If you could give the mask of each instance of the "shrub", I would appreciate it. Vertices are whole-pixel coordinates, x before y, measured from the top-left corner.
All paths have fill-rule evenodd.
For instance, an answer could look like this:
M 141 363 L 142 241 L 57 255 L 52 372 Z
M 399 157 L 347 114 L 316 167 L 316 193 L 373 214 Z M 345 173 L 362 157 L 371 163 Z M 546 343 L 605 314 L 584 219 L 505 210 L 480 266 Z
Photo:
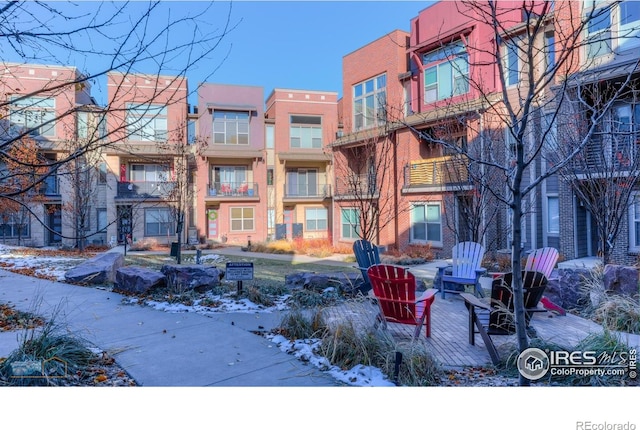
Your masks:
M 311 311 L 306 312 L 298 308 L 296 308 L 287 313 L 283 318 L 277 330 L 281 334 L 291 340 L 306 339 L 316 338 L 322 336 L 327 329 L 322 312 L 320 308 L 316 308 Z
M 89 348 L 87 342 L 80 338 L 67 332 L 63 327 L 58 325 L 56 321 L 59 310 L 55 310 L 51 318 L 39 329 L 33 328 L 25 331 L 20 341 L 19 347 L 8 356 L 0 365 L 0 378 L 6 381 L 7 385 L 63 385 L 63 378 L 70 374 L 74 374 L 90 364 L 95 357 L 93 353 Z M 30 363 L 41 364 L 41 366 L 25 367 L 23 363 Z M 29 376 L 24 378 L 16 376 Z

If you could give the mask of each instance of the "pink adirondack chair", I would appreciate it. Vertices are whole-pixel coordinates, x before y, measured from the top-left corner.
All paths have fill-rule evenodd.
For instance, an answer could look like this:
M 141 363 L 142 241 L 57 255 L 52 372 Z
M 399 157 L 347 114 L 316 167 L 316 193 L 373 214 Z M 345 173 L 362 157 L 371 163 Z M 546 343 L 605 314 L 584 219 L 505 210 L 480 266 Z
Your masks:
M 559 255 L 558 251 L 555 248 L 549 247 L 535 249 L 528 257 L 525 266 L 525 271 L 533 271 L 543 273 L 547 279 L 550 279 L 551 274 L 556 265 Z M 553 302 L 547 297 L 543 297 L 540 301 L 544 308 L 550 311 L 555 312 L 561 315 L 566 315 L 566 311 L 560 306 Z
M 535 271 L 543 273 L 548 280 L 557 262 L 559 255 L 558 251 L 554 248 L 550 247 L 545 247 L 534 250 L 528 257 L 525 266 L 525 271 Z

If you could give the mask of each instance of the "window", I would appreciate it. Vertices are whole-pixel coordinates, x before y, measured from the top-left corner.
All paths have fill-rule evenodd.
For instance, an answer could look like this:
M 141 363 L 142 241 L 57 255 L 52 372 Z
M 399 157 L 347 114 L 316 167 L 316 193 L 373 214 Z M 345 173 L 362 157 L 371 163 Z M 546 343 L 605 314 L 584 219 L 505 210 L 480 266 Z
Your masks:
M 135 141 L 167 141 L 167 106 L 146 104 L 145 105 L 129 104 L 127 107 L 127 130 L 129 134 L 129 139 Z
M 196 121 L 194 120 L 188 120 L 187 125 L 187 134 L 188 144 L 194 144 L 196 141 Z
M 274 169 L 272 168 L 268 168 L 267 171 L 267 185 L 273 185 L 274 179 Z
M 145 236 L 160 236 L 174 234 L 175 231 L 174 224 L 171 219 L 171 213 L 169 208 L 149 208 L 145 210 Z
M 287 195 L 292 196 L 316 196 L 319 194 L 318 189 L 317 170 L 309 169 L 297 169 L 299 170 L 287 171 Z
M 28 215 L 14 214 L 4 215 L 0 218 L 0 237 L 13 238 L 21 237 L 22 238 L 30 236 L 30 220 Z
M 410 233 L 412 242 L 423 242 L 427 241 L 440 245 L 442 244 L 442 229 L 441 204 L 438 202 L 423 204 L 414 204 L 411 210 L 411 229 Z
M 599 9 L 594 10 L 588 23 L 586 28 L 587 58 L 593 58 L 607 54 L 611 52 L 611 23 L 610 6 L 605 5 Z
M 352 208 L 342 208 L 341 211 L 341 239 L 352 239 L 354 240 L 359 238 L 360 226 L 360 214 L 358 209 Z
M 557 131 L 557 122 L 554 118 L 554 113 L 545 113 L 542 117 L 542 133 L 547 133 L 544 136 L 544 140 L 543 144 L 546 154 L 551 155 L 556 152 L 558 148 Z
M 55 136 L 55 100 L 42 97 L 29 97 L 18 100 L 19 96 L 14 96 L 10 105 L 9 110 L 10 121 L 12 125 L 23 127 L 33 136 L 46 136 L 48 137 Z
M 305 213 L 305 227 L 307 231 L 322 231 L 327 230 L 327 215 L 328 213 L 327 208 L 306 208 Z
M 552 234 L 559 234 L 559 200 L 558 196 L 547 196 L 547 233 Z
M 636 1 L 624 1 L 619 4 L 619 15 L 620 17 L 618 45 L 625 49 L 637 46 L 640 33 L 640 2 Z
M 520 67 L 519 50 L 516 39 L 506 41 L 505 46 L 505 55 L 503 64 L 504 70 L 505 84 L 509 86 L 518 84 L 520 77 Z
M 169 182 L 169 170 L 165 165 L 147 164 L 132 164 L 130 167 L 130 178 L 131 182 Z
M 629 222 L 629 235 L 630 233 L 629 244 L 630 250 L 635 251 L 640 251 L 640 194 L 632 194 L 631 200 L 631 204 L 629 212 L 630 217 Z
M 214 183 L 230 187 L 234 189 L 246 183 L 247 179 L 247 168 L 244 166 L 218 166 L 214 168 Z
M 249 112 L 224 111 L 216 110 L 213 115 L 213 122 L 214 144 L 234 145 L 239 144 L 249 144 Z
M 306 116 L 292 115 L 290 118 L 290 144 L 291 148 L 304 148 L 309 149 L 311 148 L 318 149 L 322 148 L 322 124 L 321 117 L 315 116 Z
M 108 226 L 107 217 L 107 209 L 105 208 L 101 208 L 97 209 L 97 231 L 100 232 L 106 232 L 107 226 Z
M 275 144 L 275 133 L 274 126 L 272 125 L 267 125 L 266 128 L 265 138 L 266 140 L 266 148 L 269 149 L 273 149 Z
M 237 232 L 240 231 L 254 231 L 254 208 L 250 207 L 230 207 L 231 219 L 231 231 Z
M 77 137 L 80 139 L 86 139 L 89 134 L 88 130 L 89 124 L 88 112 L 77 112 Z
M 275 209 L 268 209 L 267 212 L 267 227 L 270 231 L 271 230 L 275 228 Z
M 424 77 L 425 93 L 424 98 L 426 103 L 429 103 L 448 98 L 454 96 L 464 94 L 469 91 L 469 70 L 468 55 L 465 47 L 462 42 L 456 42 L 439 49 L 430 52 L 423 55 L 422 61 L 425 68 Z
M 546 32 L 545 35 L 545 52 L 546 66 L 546 70 L 549 71 L 555 66 L 555 60 L 556 62 L 555 56 L 556 52 L 555 51 L 555 34 L 552 32 Z
M 386 123 L 387 112 L 386 101 L 386 73 L 357 84 L 353 86 L 353 94 L 354 106 L 353 106 L 355 130 L 372 127 Z
M 103 162 L 99 164 L 98 173 L 98 183 L 101 184 L 106 184 L 107 182 L 107 164 Z

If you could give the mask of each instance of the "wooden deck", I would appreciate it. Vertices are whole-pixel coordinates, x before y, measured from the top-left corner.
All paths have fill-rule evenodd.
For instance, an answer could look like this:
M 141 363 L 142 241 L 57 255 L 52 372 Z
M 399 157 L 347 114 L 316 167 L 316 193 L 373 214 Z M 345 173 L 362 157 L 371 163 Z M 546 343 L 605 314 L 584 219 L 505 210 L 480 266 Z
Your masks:
M 432 338 L 426 338 L 424 328 L 418 341 L 424 343 L 443 367 L 491 366 L 491 360 L 480 336 L 476 334 L 476 345 L 470 345 L 468 341 L 468 312 L 463 301 L 458 295 L 448 294 L 444 300 L 438 295 L 432 307 Z M 548 312 L 535 313 L 531 323 L 540 338 L 565 347 L 573 346 L 590 334 L 603 332 L 600 325 L 574 315 L 558 316 Z M 371 301 L 350 302 L 326 310 L 326 320 L 330 325 L 350 321 L 357 327 L 362 329 L 373 327 L 378 308 L 372 302 Z M 402 342 L 411 342 L 414 330 L 413 326 L 388 323 L 388 330 L 395 340 Z M 499 351 L 507 351 L 510 345 L 515 346 L 516 336 L 493 336 L 492 338 Z

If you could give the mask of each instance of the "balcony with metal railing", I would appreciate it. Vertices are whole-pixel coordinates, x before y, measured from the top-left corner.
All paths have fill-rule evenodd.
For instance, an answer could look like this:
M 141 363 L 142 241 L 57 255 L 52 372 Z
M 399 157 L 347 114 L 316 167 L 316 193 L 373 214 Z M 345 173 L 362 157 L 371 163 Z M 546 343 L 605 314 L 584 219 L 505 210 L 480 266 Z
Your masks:
M 117 198 L 142 199 L 155 198 L 155 199 L 168 197 L 173 191 L 176 185 L 176 182 L 164 181 L 119 181 L 117 184 Z
M 206 198 L 211 201 L 234 200 L 259 200 L 258 184 L 249 182 L 215 182 L 208 185 Z
M 372 174 L 351 174 L 344 177 L 337 177 L 335 187 L 334 198 L 338 200 L 349 200 L 355 199 L 359 200 L 368 199 L 375 199 L 379 197 L 379 192 L 377 185 L 376 176 Z
M 404 167 L 404 192 L 447 191 L 452 191 L 464 187 L 471 186 L 468 169 L 468 158 L 464 156 L 454 155 L 412 161 Z
M 331 185 L 327 184 L 311 184 L 289 183 L 284 183 L 284 201 L 307 201 L 322 200 L 331 197 Z

